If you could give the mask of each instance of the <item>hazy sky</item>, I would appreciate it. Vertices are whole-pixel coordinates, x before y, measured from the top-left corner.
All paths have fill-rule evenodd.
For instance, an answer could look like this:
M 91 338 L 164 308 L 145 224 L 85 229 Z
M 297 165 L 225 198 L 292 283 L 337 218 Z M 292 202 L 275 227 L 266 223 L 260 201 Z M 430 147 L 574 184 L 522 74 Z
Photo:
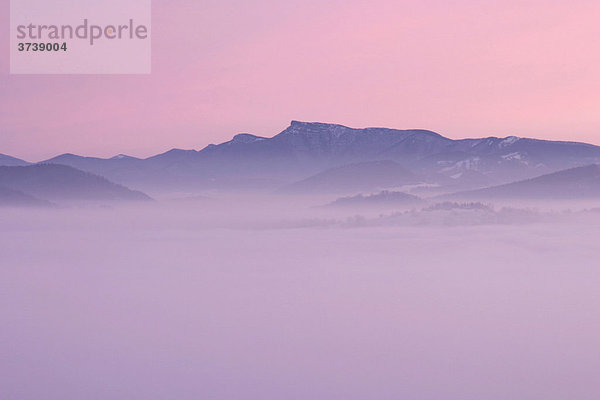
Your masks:
M 431 129 L 451 138 L 517 135 L 600 143 L 600 4 L 599 0 L 539 1 L 331 0 L 326 1 L 272 0 L 153 0 L 153 73 L 147 76 L 9 76 L 8 37 L 0 45 L 0 152 L 34 161 L 65 152 L 104 156 L 126 153 L 143 157 L 175 147 L 199 149 L 212 142 L 228 140 L 234 133 L 245 132 L 271 136 L 284 129 L 292 119 L 341 123 L 355 127 L 376 126 Z M 0 0 L 0 29 L 8 31 L 9 0 Z

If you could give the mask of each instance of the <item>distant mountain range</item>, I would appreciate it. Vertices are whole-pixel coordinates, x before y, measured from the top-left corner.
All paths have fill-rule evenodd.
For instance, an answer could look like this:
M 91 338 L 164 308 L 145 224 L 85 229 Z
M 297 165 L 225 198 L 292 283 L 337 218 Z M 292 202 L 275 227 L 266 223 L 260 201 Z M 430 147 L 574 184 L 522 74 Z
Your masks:
M 565 169 L 600 163 L 600 147 L 583 143 L 539 140 L 511 136 L 503 138 L 490 137 L 486 138 L 453 140 L 428 130 L 401 130 L 382 128 L 353 129 L 341 125 L 292 121 L 291 125 L 280 133 L 270 138 L 238 133 L 232 140 L 216 145 L 210 145 L 198 151 L 174 149 L 155 156 L 143 159 L 122 155 L 106 159 L 66 154 L 47 160 L 42 163 L 61 164 L 104 177 L 113 182 L 146 191 L 194 191 L 208 189 L 237 190 L 279 190 L 295 192 L 328 192 L 350 194 L 365 191 L 379 190 L 419 183 L 435 186 L 438 193 L 475 189 L 527 179 Z M 20 165 L 27 162 L 6 156 L 0 156 L 0 165 Z
M 151 200 L 148 196 L 141 192 L 131 190 L 121 185 L 110 182 L 105 178 L 64 165 L 46 164 L 38 164 L 28 166 L 0 167 L 0 203 L 6 205 L 48 205 L 52 202 L 89 201 L 144 201 Z

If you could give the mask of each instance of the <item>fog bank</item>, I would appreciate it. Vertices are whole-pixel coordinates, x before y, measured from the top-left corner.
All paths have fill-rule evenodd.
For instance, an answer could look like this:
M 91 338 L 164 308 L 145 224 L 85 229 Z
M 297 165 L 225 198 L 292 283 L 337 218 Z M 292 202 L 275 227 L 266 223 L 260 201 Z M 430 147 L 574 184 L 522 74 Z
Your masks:
M 393 399 L 596 399 L 600 389 L 596 372 L 600 367 L 600 318 L 597 288 L 600 284 L 598 246 L 600 226 L 588 213 L 576 218 L 546 218 L 518 223 L 435 223 L 409 225 L 393 223 L 352 225 L 343 222 L 357 214 L 310 207 L 311 202 L 246 203 L 235 206 L 225 200 L 214 202 L 174 202 L 128 207 L 48 210 L 0 210 L 0 398 L 9 400 L 58 399 Z M 363 220 L 373 222 L 395 217 L 363 214 Z

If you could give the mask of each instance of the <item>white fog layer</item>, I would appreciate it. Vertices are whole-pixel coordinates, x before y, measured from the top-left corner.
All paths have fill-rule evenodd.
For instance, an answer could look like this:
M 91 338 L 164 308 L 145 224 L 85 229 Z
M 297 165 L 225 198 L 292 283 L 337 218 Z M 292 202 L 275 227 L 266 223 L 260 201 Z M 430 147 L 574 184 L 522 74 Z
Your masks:
M 3 400 L 136 399 L 597 399 L 600 362 L 599 257 L 600 215 L 593 203 L 507 207 L 477 203 L 374 210 L 323 207 L 331 198 L 232 198 L 156 202 L 105 207 L 0 209 L 0 392 Z

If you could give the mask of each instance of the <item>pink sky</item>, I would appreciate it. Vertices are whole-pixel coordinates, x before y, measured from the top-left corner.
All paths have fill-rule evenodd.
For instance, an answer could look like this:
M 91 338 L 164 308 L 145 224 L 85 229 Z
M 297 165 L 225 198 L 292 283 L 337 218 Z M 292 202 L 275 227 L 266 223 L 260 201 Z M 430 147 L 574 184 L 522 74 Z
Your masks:
M 206 144 L 224 141 L 240 131 L 271 136 L 284 129 L 292 119 L 339 123 L 355 127 L 376 126 L 431 129 L 451 138 L 513 135 L 600 143 L 600 1 L 551 1 L 451 1 L 333 0 L 325 1 L 285 0 L 201 0 L 153 0 L 153 55 L 152 75 L 143 76 L 9 76 L 8 37 L 0 45 L 0 152 L 35 161 L 66 152 L 98 156 L 111 156 L 122 153 L 145 157 L 174 147 L 202 149 Z M 0 29 L 8 31 L 9 0 L 0 0 Z

